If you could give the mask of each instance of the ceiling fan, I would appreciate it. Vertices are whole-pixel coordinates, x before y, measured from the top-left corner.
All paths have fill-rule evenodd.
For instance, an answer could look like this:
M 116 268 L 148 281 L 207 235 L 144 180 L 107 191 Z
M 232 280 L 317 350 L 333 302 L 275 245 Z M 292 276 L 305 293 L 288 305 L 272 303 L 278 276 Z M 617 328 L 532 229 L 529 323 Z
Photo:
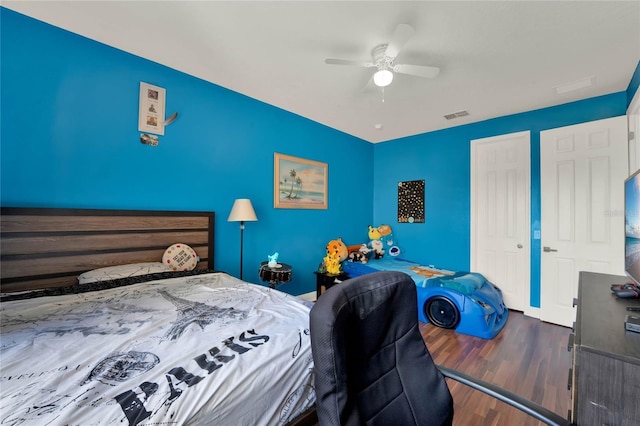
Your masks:
M 394 62 L 403 47 L 414 34 L 415 30 L 409 24 L 399 24 L 396 29 L 391 40 L 388 44 L 383 44 L 375 47 L 372 51 L 372 62 L 367 62 L 352 60 L 337 59 L 329 58 L 325 59 L 325 64 L 336 65 L 347 65 L 365 67 L 374 67 L 378 70 L 373 75 L 374 84 L 380 87 L 386 87 L 393 81 L 394 73 L 406 74 L 424 78 L 435 78 L 441 70 L 437 67 L 406 64 L 397 64 Z

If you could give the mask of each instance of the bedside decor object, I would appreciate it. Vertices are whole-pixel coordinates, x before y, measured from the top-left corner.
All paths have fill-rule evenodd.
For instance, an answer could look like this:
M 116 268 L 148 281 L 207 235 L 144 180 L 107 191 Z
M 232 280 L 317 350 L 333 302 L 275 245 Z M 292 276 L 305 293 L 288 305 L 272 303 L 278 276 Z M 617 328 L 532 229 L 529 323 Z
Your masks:
M 228 219 L 229 222 L 240 222 L 240 279 L 243 280 L 243 243 L 244 221 L 256 221 L 258 220 L 250 200 L 248 199 L 236 199 L 234 203 Z
M 278 263 L 277 262 L 279 255 L 279 253 L 277 252 L 272 255 L 268 255 L 268 265 L 270 268 L 274 268 L 277 267 Z
M 277 263 L 275 267 L 270 267 L 269 262 L 263 261 L 260 266 L 259 271 L 259 275 L 262 281 L 268 282 L 270 288 L 275 289 L 277 285 L 290 281 L 292 276 L 292 268 L 290 265 L 283 263 Z
M 282 154 L 275 153 L 274 158 L 274 208 L 315 209 L 328 209 L 328 164 Z

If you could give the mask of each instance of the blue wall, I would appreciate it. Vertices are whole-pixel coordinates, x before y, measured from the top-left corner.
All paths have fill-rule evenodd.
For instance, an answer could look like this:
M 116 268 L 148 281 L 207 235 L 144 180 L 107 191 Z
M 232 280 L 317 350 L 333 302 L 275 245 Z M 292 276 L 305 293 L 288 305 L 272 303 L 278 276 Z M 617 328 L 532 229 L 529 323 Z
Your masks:
M 393 227 L 394 235 L 407 258 L 446 269 L 470 270 L 470 140 L 529 130 L 531 131 L 531 233 L 540 229 L 540 160 L 539 155 L 540 131 L 589 121 L 622 115 L 626 114 L 626 92 L 613 94 L 558 106 L 504 117 L 400 139 L 375 145 L 374 152 L 374 224 L 388 223 Z M 423 224 L 397 224 L 397 183 L 401 181 L 425 179 L 426 220 Z M 530 304 L 535 307 L 540 307 L 540 240 L 531 239 L 531 281 Z
M 182 73 L 32 19 L 0 7 L 0 82 L 1 206 L 216 211 L 215 267 L 235 275 L 239 274 L 239 224 L 226 221 L 235 198 L 251 198 L 260 221 L 245 224 L 244 280 L 259 282 L 258 267 L 268 254 L 279 251 L 281 261 L 293 265 L 293 281 L 278 288 L 296 295 L 315 290 L 314 272 L 324 256 L 327 240 L 340 236 L 348 240 L 356 240 L 372 219 L 372 181 L 373 145 L 301 117 Z M 325 210 L 273 209 L 273 164 L 275 152 L 326 162 L 329 166 L 329 208 Z M 180 117 L 166 129 L 157 148 L 139 143 L 138 121 L 139 85 L 141 81 L 167 88 L 167 116 L 177 110 Z M 356 192 L 347 183 L 360 176 Z

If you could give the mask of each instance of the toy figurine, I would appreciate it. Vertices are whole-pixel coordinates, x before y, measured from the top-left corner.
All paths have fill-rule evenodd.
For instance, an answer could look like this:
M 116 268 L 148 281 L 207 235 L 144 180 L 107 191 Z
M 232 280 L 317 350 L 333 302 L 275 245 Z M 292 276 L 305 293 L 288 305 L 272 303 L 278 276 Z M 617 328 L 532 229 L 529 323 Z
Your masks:
M 277 262 L 279 254 L 278 252 L 277 252 L 272 255 L 268 255 L 268 267 L 273 268 L 277 267 Z

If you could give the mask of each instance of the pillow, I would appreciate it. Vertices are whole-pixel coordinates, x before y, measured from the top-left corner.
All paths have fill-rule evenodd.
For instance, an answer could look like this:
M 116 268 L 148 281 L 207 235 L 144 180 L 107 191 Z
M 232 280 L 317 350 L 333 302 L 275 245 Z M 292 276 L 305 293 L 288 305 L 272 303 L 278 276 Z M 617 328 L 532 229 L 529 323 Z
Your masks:
M 78 280 L 79 284 L 86 284 L 96 282 L 112 280 L 134 276 L 150 274 L 155 273 L 172 271 L 165 264 L 158 262 L 147 262 L 145 263 L 140 263 L 121 265 L 96 269 L 85 272 L 78 276 Z
M 195 251 L 188 245 L 181 243 L 176 243 L 169 247 L 165 252 L 162 258 L 163 264 L 173 271 L 189 271 L 195 268 L 199 259 Z

